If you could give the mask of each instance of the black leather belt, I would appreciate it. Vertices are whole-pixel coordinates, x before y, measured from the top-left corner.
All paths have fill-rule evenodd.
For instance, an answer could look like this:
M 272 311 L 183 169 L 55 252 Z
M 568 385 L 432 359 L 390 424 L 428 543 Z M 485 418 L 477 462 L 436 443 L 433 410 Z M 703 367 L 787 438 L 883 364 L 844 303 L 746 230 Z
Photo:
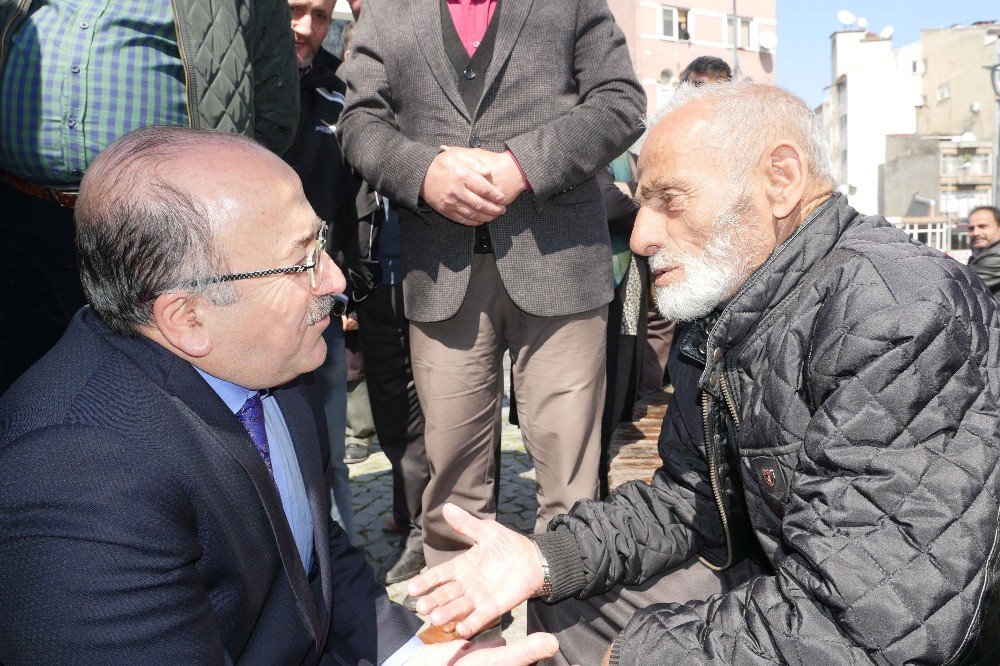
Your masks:
M 73 209 L 75 205 L 78 194 L 77 190 L 63 190 L 40 185 L 24 179 L 0 169 L 0 181 L 7 184 L 17 190 L 34 197 L 49 201 L 53 201 L 66 208 Z

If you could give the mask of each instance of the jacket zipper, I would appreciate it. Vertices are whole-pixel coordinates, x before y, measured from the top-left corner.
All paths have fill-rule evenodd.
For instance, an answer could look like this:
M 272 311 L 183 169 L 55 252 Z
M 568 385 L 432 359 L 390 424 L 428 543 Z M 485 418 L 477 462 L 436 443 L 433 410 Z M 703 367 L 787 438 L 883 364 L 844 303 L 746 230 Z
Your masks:
M 722 565 L 717 565 L 708 561 L 704 556 L 699 556 L 699 560 L 708 568 L 715 571 L 721 571 L 731 566 L 733 553 L 731 536 L 727 514 L 724 505 L 719 484 L 716 456 L 717 452 L 712 441 L 710 422 L 710 414 L 711 410 L 710 397 L 708 391 L 702 391 L 702 401 L 706 455 L 709 468 L 710 481 L 715 501 L 720 517 L 724 533 L 726 548 L 726 559 Z
M 732 419 L 737 429 L 741 428 L 741 422 L 732 397 L 725 375 L 721 370 L 716 370 L 719 372 L 721 392 Z
M 732 566 L 733 552 L 728 516 L 725 510 L 718 478 L 717 461 L 717 452 L 712 439 L 710 429 L 710 421 L 711 403 L 708 391 L 702 391 L 702 400 L 706 455 L 708 460 L 710 480 L 713 492 L 713 496 L 721 519 L 726 543 L 727 556 L 724 564 L 720 566 L 710 563 L 703 557 L 699 557 L 700 561 L 709 568 L 716 571 L 720 571 Z M 727 408 L 737 429 L 741 427 L 741 422 L 736 409 L 728 383 L 720 369 L 716 367 L 712 374 L 719 379 L 711 383 L 719 385 Z
M 17 19 L 21 12 L 27 9 L 30 4 L 31 0 L 20 0 L 9 21 L 4 27 L 3 31 L 0 35 L 0 65 L 4 65 L 5 47 L 10 30 L 17 21 Z
M 184 41 L 181 29 L 181 20 L 178 11 L 177 0 L 171 0 L 174 17 L 175 32 L 185 80 L 186 100 L 186 104 L 189 120 L 189 126 L 193 128 L 197 128 L 194 112 L 194 93 L 191 83 L 189 73 L 189 67 L 184 47 Z

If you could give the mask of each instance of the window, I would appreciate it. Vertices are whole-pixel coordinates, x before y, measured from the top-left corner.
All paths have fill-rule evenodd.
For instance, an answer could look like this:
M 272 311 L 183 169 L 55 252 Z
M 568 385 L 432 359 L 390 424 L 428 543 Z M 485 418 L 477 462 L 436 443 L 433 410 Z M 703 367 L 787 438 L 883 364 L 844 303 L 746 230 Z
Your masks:
M 690 40 L 690 34 L 688 26 L 688 10 L 669 6 L 661 6 L 660 36 L 670 39 L 678 39 L 684 41 Z
M 678 11 L 675 7 L 661 6 L 661 30 L 660 34 L 664 37 L 675 39 L 677 38 L 677 17 Z
M 727 34 L 728 44 L 737 46 L 740 48 L 749 49 L 751 45 L 751 19 L 742 17 L 727 16 Z
M 946 83 L 938 86 L 937 91 L 937 101 L 942 101 L 946 100 L 950 98 L 950 83 Z

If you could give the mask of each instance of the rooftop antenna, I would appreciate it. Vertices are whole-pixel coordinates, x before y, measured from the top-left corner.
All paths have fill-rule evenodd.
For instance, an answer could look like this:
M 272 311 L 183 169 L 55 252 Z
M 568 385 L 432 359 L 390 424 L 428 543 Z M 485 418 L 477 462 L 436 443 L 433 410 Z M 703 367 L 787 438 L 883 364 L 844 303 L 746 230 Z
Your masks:
M 864 17 L 858 17 L 856 23 L 859 28 L 866 29 L 869 24 L 868 19 Z
M 887 25 L 878 33 L 880 38 L 887 39 L 891 39 L 894 34 L 894 30 L 895 30 L 893 25 Z

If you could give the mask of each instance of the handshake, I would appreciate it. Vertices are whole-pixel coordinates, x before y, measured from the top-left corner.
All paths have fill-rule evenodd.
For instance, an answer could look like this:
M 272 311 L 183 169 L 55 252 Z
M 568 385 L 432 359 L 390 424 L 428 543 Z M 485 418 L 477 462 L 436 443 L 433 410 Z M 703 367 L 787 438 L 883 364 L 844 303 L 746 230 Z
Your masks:
M 490 222 L 506 212 L 505 206 L 511 203 L 527 188 L 518 164 L 509 152 L 496 152 L 475 148 L 440 146 L 443 150 L 433 161 L 428 169 L 421 187 L 420 194 L 424 201 L 441 215 L 457 223 L 474 227 Z

